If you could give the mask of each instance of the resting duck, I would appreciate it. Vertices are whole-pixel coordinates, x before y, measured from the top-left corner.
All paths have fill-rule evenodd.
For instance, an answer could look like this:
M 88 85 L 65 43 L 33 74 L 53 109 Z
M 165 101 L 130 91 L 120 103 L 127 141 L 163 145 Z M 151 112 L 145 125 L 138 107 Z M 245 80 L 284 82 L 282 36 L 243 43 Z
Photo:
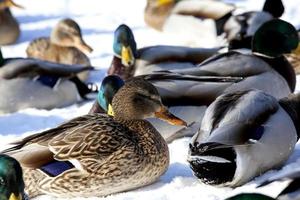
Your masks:
M 27 199 L 25 194 L 24 191 L 25 184 L 24 183 L 22 169 L 18 161 L 13 158 L 3 154 L 0 154 L 0 199 L 3 200 L 25 200 Z
M 264 5 L 262 11 L 253 11 L 241 13 L 242 14 L 233 15 L 225 22 L 222 28 L 226 38 L 229 43 L 229 49 L 244 48 L 250 48 L 251 50 L 251 45 L 252 37 L 260 26 L 266 22 L 271 20 L 275 18 L 280 18 L 284 12 L 284 6 L 281 0 L 266 0 Z
M 145 10 L 144 19 L 147 25 L 159 31 L 162 31 L 173 36 L 176 32 L 176 41 L 184 41 L 184 45 L 206 47 L 218 46 L 217 39 L 217 32 L 220 30 L 215 30 L 221 28 L 226 20 L 230 17 L 232 12 L 235 10 L 235 6 L 220 1 L 206 0 L 148 0 Z
M 32 135 L 16 143 L 16 146 L 5 151 L 19 161 L 23 167 L 26 191 L 30 197 L 45 194 L 66 198 L 71 197 L 81 197 L 104 196 L 141 187 L 155 182 L 167 169 L 169 164 L 169 157 L 168 146 L 161 136 L 145 118 L 155 116 L 174 125 L 182 125 L 186 123 L 170 114 L 162 102 L 156 89 L 149 83 L 140 79 L 126 82 L 113 98 L 112 103 L 113 117 L 103 114 L 89 114 L 74 119 L 61 125 L 56 128 Z
M 300 199 L 300 190 L 299 186 L 300 180 L 300 167 L 293 169 L 286 172 L 280 173 L 280 174 L 270 178 L 259 185 L 259 187 L 275 182 L 279 182 L 288 181 L 288 184 L 280 191 L 278 191 L 279 193 L 275 198 L 261 194 L 255 193 L 243 193 L 226 199 L 229 200 L 241 200 L 245 199 L 260 200 L 276 200 L 274 199 L 281 200 L 296 200 Z
M 82 52 L 90 53 L 94 50 L 90 46 L 86 44 L 82 37 L 81 30 L 79 26 L 74 20 L 67 18 L 59 21 L 52 31 L 50 38 L 46 37 L 37 38 L 30 43 L 26 50 L 27 55 L 28 57 L 40 59 L 48 61 L 71 65 L 78 64 L 86 66 L 90 66 L 91 64 L 89 58 Z M 84 81 L 88 78 L 88 71 L 78 74 L 80 79 Z
M 278 100 L 270 95 L 258 90 L 246 90 L 228 93 L 219 96 L 207 109 L 202 122 L 201 128 L 193 137 L 190 144 L 188 160 L 195 176 L 205 183 L 215 185 L 236 187 L 245 183 L 268 170 L 280 167 L 287 159 L 292 152 L 296 143 L 300 136 L 300 93 L 296 95 L 292 94 L 288 97 Z
M 3 58 L 2 54 L 0 49 L 0 93 L 4 96 L 0 100 L 0 113 L 8 113 L 17 111 L 21 109 L 29 108 L 48 109 L 67 106 L 73 104 L 81 99 L 85 99 L 87 94 L 93 91 L 76 77 L 76 74 L 84 71 L 94 69 L 91 67 L 86 67 L 75 65 L 71 66 L 62 64 L 53 63 L 36 59 L 24 58 Z
M 186 133 L 181 132 L 178 127 L 171 127 L 166 123 L 155 120 L 155 127 L 162 133 L 168 134 L 171 129 L 171 133 L 177 132 L 174 136 L 170 135 L 170 139 L 194 134 L 200 127 L 203 114 L 207 106 L 215 100 L 220 95 L 227 92 L 232 92 L 242 90 L 247 90 L 252 88 L 259 89 L 277 98 L 283 98 L 295 90 L 296 78 L 293 68 L 281 54 L 289 52 L 297 47 L 298 41 L 294 27 L 288 23 L 277 19 L 267 23 L 259 29 L 253 41 L 253 51 L 257 53 L 232 51 L 217 55 L 205 61 L 195 68 L 176 70 L 172 70 L 141 76 L 145 79 L 151 82 L 158 90 L 165 105 L 172 106 L 171 112 L 184 120 L 189 124 L 188 129 L 181 130 Z M 274 58 L 262 56 L 262 55 L 279 56 Z M 272 46 L 273 41 L 277 41 L 277 46 Z M 283 27 L 279 32 L 278 26 Z M 283 34 L 285 36 L 280 38 Z
M 194 67 L 197 64 L 210 57 L 218 52 L 219 48 L 191 48 L 179 46 L 169 46 L 163 45 L 155 46 L 151 46 L 139 49 L 138 49 L 131 29 L 126 25 L 122 24 L 115 30 L 113 47 L 114 55 L 110 68 L 108 70 L 108 75 L 112 75 L 114 74 L 119 76 L 125 80 L 134 76 L 152 73 L 156 71 L 161 70 L 177 69 Z
M 297 47 L 296 53 L 297 52 L 296 54 L 291 54 L 285 55 L 288 60 L 292 65 L 296 73 L 296 74 L 300 74 L 300 55 L 299 57 L 300 51 L 300 45 L 298 49 Z M 300 40 L 300 30 L 298 30 L 298 35 Z
M 11 0 L 1 0 L 0 3 L 0 45 L 7 45 L 15 43 L 18 38 L 20 34 L 20 29 L 19 25 L 17 21 L 12 14 L 10 10 L 10 7 L 24 8 L 23 7 L 15 3 Z

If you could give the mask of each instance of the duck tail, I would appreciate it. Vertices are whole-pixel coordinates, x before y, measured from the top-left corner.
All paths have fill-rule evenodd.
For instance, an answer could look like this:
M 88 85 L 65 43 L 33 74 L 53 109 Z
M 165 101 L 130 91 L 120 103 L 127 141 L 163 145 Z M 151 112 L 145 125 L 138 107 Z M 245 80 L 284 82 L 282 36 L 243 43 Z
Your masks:
M 284 98 L 279 101 L 280 104 L 290 116 L 292 119 L 296 128 L 298 136 L 298 140 L 300 137 L 300 92 L 296 94 L 292 94 L 287 97 Z

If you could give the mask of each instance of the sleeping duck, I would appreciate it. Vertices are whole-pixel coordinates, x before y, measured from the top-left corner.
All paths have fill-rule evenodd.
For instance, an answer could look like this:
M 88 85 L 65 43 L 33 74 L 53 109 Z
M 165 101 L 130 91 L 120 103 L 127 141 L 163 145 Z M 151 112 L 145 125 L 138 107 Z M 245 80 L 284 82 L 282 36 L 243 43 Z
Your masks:
M 205 61 L 198 66 L 188 69 L 176 70 L 172 70 L 141 76 L 145 79 L 151 82 L 158 90 L 165 104 L 172 107 L 171 112 L 183 119 L 189 124 L 188 129 L 179 130 L 181 127 L 171 127 L 165 123 L 155 119 L 151 119 L 155 127 L 163 134 L 167 134 L 171 142 L 173 139 L 187 135 L 192 135 L 200 128 L 202 117 L 207 106 L 215 100 L 220 95 L 227 92 L 232 92 L 242 90 L 247 90 L 252 88 L 259 89 L 277 98 L 283 98 L 295 90 L 296 78 L 293 68 L 281 54 L 289 52 L 297 47 L 298 41 L 294 27 L 288 23 L 277 19 L 267 23 L 259 29 L 253 41 L 253 51 L 257 53 L 232 51 L 214 56 Z M 273 58 L 261 55 L 278 56 Z M 273 46 L 273 41 L 277 41 L 276 46 Z M 279 32 L 278 26 L 282 28 Z
M 36 59 L 24 58 L 3 58 L 2 54 L 0 49 L 0 93 L 4 96 L 0 100 L 0 113 L 8 113 L 27 108 L 50 109 L 70 105 L 77 102 L 82 99 L 85 99 L 87 94 L 93 91 L 76 77 L 76 74 L 84 71 L 94 69 L 91 67 L 86 67 L 75 65 L 70 66 L 68 65 L 53 63 Z
M 28 57 L 40 59 L 48 61 L 71 65 L 78 64 L 86 66 L 90 66 L 91 64 L 89 58 L 82 52 L 90 53 L 94 50 L 90 46 L 86 44 L 82 37 L 81 29 L 77 23 L 71 19 L 67 18 L 58 22 L 52 31 L 50 38 L 46 37 L 38 38 L 32 41 L 27 48 L 26 51 Z M 88 71 L 84 71 L 78 75 L 81 80 L 84 81 L 88 78 Z
M 242 193 L 232 197 L 225 199 L 228 200 L 241 200 L 245 199 L 258 200 L 276 200 L 274 199 L 281 200 L 299 200 L 300 198 L 300 190 L 299 186 L 300 182 L 300 169 L 298 165 L 298 168 L 292 169 L 269 178 L 269 179 L 260 184 L 259 187 L 263 186 L 268 185 L 275 182 L 283 182 L 285 181 L 289 183 L 280 191 L 276 191 L 276 193 L 279 192 L 279 193 L 278 195 L 277 193 L 275 198 L 261 194 L 257 193 Z
M 22 169 L 18 161 L 13 158 L 3 154 L 0 154 L 0 199 L 3 200 L 25 200 L 27 199 L 25 194 L 24 191 L 25 184 L 24 183 Z
M 18 142 L 11 148 L 4 152 L 17 159 L 23 166 L 26 191 L 30 197 L 45 194 L 63 198 L 74 197 L 104 196 L 141 187 L 153 183 L 167 170 L 169 163 L 169 156 L 168 147 L 165 141 L 149 122 L 143 119 L 155 116 L 174 125 L 185 125 L 185 122 L 169 113 L 167 109 L 162 103 L 159 95 L 154 86 L 141 78 L 126 82 L 118 91 L 113 98 L 111 108 L 112 106 L 113 117 L 103 114 L 94 113 L 75 118 L 55 128 L 29 136 Z
M 15 3 L 11 0 L 1 0 L 0 3 L 0 45 L 7 45 L 15 43 L 18 38 L 20 34 L 20 29 L 19 25 L 17 21 L 12 14 L 10 10 L 11 7 L 23 8 L 23 7 Z
M 288 97 L 279 100 L 259 90 L 246 90 L 227 93 L 220 96 L 208 107 L 205 113 L 200 130 L 192 138 L 189 149 L 188 160 L 195 176 L 205 183 L 215 185 L 236 187 L 245 183 L 268 170 L 280 167 L 287 159 L 292 152 L 296 143 L 300 136 L 300 93 L 296 95 L 292 94 Z
M 114 74 L 119 76 L 125 80 L 134 76 L 152 73 L 159 70 L 165 70 L 187 68 L 193 67 L 204 60 L 217 53 L 220 48 L 192 48 L 180 46 L 170 46 L 162 45 L 145 47 L 140 49 L 138 49 L 131 29 L 126 25 L 122 24 L 115 30 L 113 47 L 114 55 L 111 65 L 107 72 L 109 76 Z

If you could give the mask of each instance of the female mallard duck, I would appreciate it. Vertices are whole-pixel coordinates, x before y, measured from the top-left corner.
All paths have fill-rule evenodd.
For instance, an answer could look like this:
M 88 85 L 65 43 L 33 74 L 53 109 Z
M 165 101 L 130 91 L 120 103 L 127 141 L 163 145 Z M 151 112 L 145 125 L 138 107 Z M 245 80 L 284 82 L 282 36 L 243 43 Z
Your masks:
M 24 191 L 25 183 L 24 185 L 22 169 L 18 161 L 13 158 L 3 154 L 0 154 L 0 199 L 3 200 L 25 200 L 26 198 Z
M 272 177 L 260 184 L 259 183 L 259 187 L 267 185 L 271 183 L 276 182 L 288 181 L 288 183 L 282 190 L 278 191 L 279 193 L 274 198 L 262 194 L 254 193 L 244 193 L 231 197 L 225 200 L 244 200 L 248 199 L 255 200 L 275 200 L 276 197 L 276 200 L 296 200 L 300 199 L 300 190 L 299 186 L 300 182 L 300 170 L 299 165 L 297 169 L 297 167 L 286 172 L 281 173 Z
M 198 127 L 194 121 L 200 122 L 202 118 L 201 112 L 203 113 L 203 107 L 195 106 L 185 106 L 184 108 L 180 107 L 181 109 L 177 107 L 169 107 L 169 112 L 180 118 L 183 117 L 185 122 L 189 123 L 189 127 L 175 126 L 170 125 L 167 123 L 159 123 L 160 120 L 156 118 L 151 118 L 147 119 L 155 128 L 162 136 L 168 144 L 179 137 L 186 136 L 190 133 L 196 132 Z M 90 111 L 89 110 L 89 114 L 94 113 L 106 113 L 109 115 L 113 115 L 111 104 L 112 106 L 112 100 L 115 95 L 120 88 L 124 85 L 124 81 L 119 77 L 114 75 L 111 75 L 104 78 L 101 84 L 98 94 L 97 98 Z M 186 113 L 191 113 L 193 114 L 186 115 Z M 197 113 L 194 117 L 193 113 Z
M 4 59 L 0 51 L 0 92 L 3 98 L 0 99 L 0 113 L 6 113 L 18 111 L 18 110 L 27 108 L 50 109 L 58 107 L 63 107 L 74 103 L 85 97 L 86 94 L 93 92 L 88 87 L 88 86 L 81 82 L 75 75 L 80 72 L 93 69 L 90 67 L 86 67 L 74 65 L 72 66 L 62 64 L 58 64 L 36 59 L 24 58 L 10 58 Z
M 89 59 L 83 52 L 89 53 L 92 52 L 92 48 L 86 44 L 82 37 L 81 30 L 78 24 L 73 20 L 68 18 L 62 20 L 56 25 L 52 31 L 50 38 L 44 37 L 33 40 L 29 45 L 26 50 L 27 56 L 33 58 L 54 62 L 73 65 L 74 64 L 78 64 L 86 66 L 90 66 L 91 64 Z M 78 74 L 80 79 L 84 81 L 88 78 L 88 71 Z
M 295 145 L 300 136 L 300 93 L 296 95 L 292 94 L 288 97 L 279 100 L 259 90 L 250 90 L 229 93 L 219 96 L 208 108 L 205 113 L 200 130 L 193 136 L 190 146 L 188 159 L 191 168 L 196 176 L 202 181 L 208 184 L 236 187 L 245 183 L 268 170 L 281 166 L 288 158 L 293 151 Z
M 12 7 L 23 8 L 23 7 L 15 3 L 11 0 L 1 0 L 0 3 L 0 45 L 6 45 L 15 43 L 18 38 L 20 34 L 20 30 L 19 25 L 17 21 L 12 14 L 9 8 Z
M 114 74 L 120 76 L 125 80 L 134 76 L 145 74 L 152 73 L 158 70 L 165 70 L 183 68 L 188 68 L 192 67 L 201 62 L 207 58 L 218 52 L 219 48 L 206 49 L 204 48 L 193 48 L 174 46 L 166 46 L 162 45 L 156 46 L 151 46 L 139 49 L 137 49 L 135 40 L 131 29 L 126 25 L 122 23 L 115 31 L 114 37 L 113 50 L 115 55 L 113 58 L 112 63 L 107 73 L 110 75 Z
M 127 82 L 115 95 L 112 101 L 113 117 L 103 114 L 90 114 L 79 117 L 50 130 L 30 136 L 17 143 L 16 146 L 5 151 L 17 159 L 21 164 L 24 170 L 26 189 L 30 197 L 36 196 L 42 194 L 47 194 L 59 197 L 78 197 L 103 196 L 133 189 L 153 183 L 167 170 L 169 162 L 169 156 L 168 147 L 165 141 L 149 122 L 143 119 L 155 116 L 172 124 L 181 125 L 186 124 L 182 120 L 170 114 L 166 108 L 162 103 L 157 90 L 149 83 L 141 79 L 137 79 Z

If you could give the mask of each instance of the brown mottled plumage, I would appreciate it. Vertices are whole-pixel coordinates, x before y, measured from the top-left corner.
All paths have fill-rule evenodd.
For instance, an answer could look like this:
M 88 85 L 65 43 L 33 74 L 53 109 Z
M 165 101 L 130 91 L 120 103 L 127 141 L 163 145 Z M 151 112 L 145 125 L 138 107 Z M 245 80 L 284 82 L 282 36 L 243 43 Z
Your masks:
M 91 64 L 89 58 L 82 52 L 86 52 L 88 53 L 92 52 L 92 48 L 86 44 L 82 38 L 80 26 L 72 19 L 63 19 L 56 25 L 51 34 L 50 38 L 46 37 L 37 38 L 30 43 L 26 50 L 27 56 L 30 57 L 65 64 L 80 64 L 86 66 L 90 66 Z M 88 71 L 78 75 L 81 80 L 86 80 L 88 77 Z
M 167 169 L 169 162 L 169 154 L 167 144 L 161 136 L 150 123 L 143 119 L 147 117 L 158 116 L 165 120 L 169 120 L 173 124 L 184 125 L 183 121 L 168 113 L 163 105 L 156 89 L 148 82 L 141 80 L 136 80 L 128 82 L 118 91 L 113 99 L 112 106 L 115 114 L 114 118 L 104 114 L 88 114 L 74 119 L 53 129 L 30 136 L 17 143 L 16 146 L 6 151 L 20 162 L 24 170 L 24 175 L 26 187 L 26 192 L 32 197 L 42 194 L 47 194 L 59 197 L 78 197 L 103 196 L 119 192 L 133 189 L 150 184 L 157 180 Z M 67 170 L 55 177 L 48 176 L 42 173 L 39 168 L 49 162 L 49 160 L 69 161 L 73 163 L 75 167 Z

